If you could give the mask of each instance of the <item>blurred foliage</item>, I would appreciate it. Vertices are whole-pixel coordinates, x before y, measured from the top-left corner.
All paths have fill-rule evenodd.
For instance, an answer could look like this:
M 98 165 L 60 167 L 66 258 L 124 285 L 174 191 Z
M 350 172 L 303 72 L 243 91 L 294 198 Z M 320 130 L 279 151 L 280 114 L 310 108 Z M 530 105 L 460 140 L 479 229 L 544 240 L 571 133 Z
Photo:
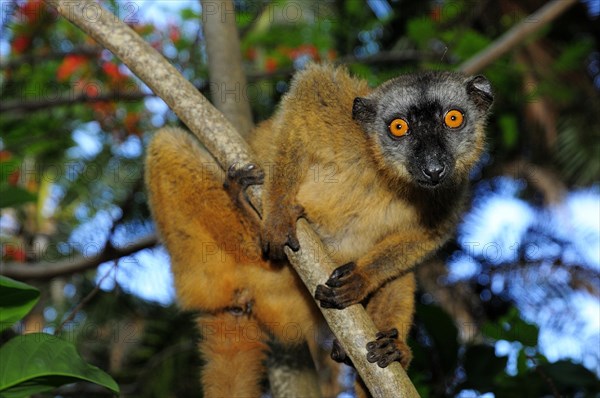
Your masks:
M 80 356 L 74 344 L 46 333 L 30 333 L 22 335 L 15 336 L 0 347 L 0 393 L 2 397 L 11 398 L 16 398 L 53 390 L 59 386 L 83 380 L 101 385 L 118 394 L 119 388 L 116 382 L 105 372 L 85 362 Z M 0 276 L 0 332 L 4 331 L 11 327 L 28 313 L 39 300 L 40 292 L 30 285 Z
M 27 266 L 102 251 L 106 244 L 122 245 L 152 231 L 142 183 L 143 147 L 153 130 L 178 119 L 115 57 L 38 0 L 21 0 L 3 4 L 2 37 L 8 48 L 2 55 L 0 132 L 0 189 L 2 261 Z M 309 61 L 342 62 L 355 74 L 375 85 L 400 73 L 426 69 L 452 69 L 493 43 L 499 36 L 543 4 L 542 0 L 484 2 L 460 1 L 380 1 L 352 0 L 263 2 L 235 0 L 244 64 L 250 81 L 247 92 L 257 122 L 268 118 L 287 88 L 290 75 Z M 489 155 L 474 175 L 475 182 L 484 182 L 504 172 L 508 164 L 523 159 L 556 175 L 555 184 L 566 189 L 597 184 L 600 174 L 599 134 L 600 30 L 598 20 L 581 2 L 550 25 L 481 72 L 491 80 L 497 96 L 489 126 Z M 478 339 L 471 343 L 462 342 L 452 317 L 422 294 L 411 342 L 415 357 L 409 374 L 423 397 L 469 396 L 492 391 L 496 397 L 573 396 L 598 396 L 598 378 L 583 366 L 567 360 L 551 363 L 540 353 L 537 327 L 526 322 L 517 298 L 489 287 L 502 266 L 476 257 L 482 265 L 481 275 L 467 281 L 483 310 L 475 313 Z M 40 283 L 42 301 L 21 324 L 21 330 L 55 330 L 89 294 L 93 296 L 60 333 L 76 344 L 85 359 L 110 372 L 120 384 L 122 396 L 197 396 L 200 361 L 196 356 L 193 314 L 180 314 L 175 307 L 140 300 L 116 284 L 112 292 L 95 291 L 96 272 L 92 271 Z M 208 77 L 198 3 L 193 1 L 178 11 L 159 2 L 166 15 L 159 27 L 144 21 L 142 9 L 133 14 L 121 1 L 103 1 L 182 72 L 207 97 Z M 78 383 L 71 389 L 58 391 L 62 396 L 109 396 L 108 391 L 88 391 Z M 535 205 L 545 193 L 533 182 L 521 195 Z M 553 236 L 542 228 L 527 233 L 521 246 Z M 538 266 L 544 262 L 522 256 L 519 263 Z M 498 346 L 510 346 L 507 352 L 498 352 Z M 582 288 L 571 282 L 569 292 Z M 559 283 L 543 287 L 551 292 Z
M 600 390 L 600 382 L 594 374 L 581 366 L 568 361 L 550 363 L 537 349 L 538 328 L 522 320 L 515 308 L 494 322 L 487 321 L 482 329 L 483 342 L 467 344 L 461 347 L 457 342 L 457 330 L 451 318 L 438 307 L 430 305 L 422 305 L 417 308 L 415 331 L 416 341 L 412 343 L 414 358 L 408 374 L 419 389 L 421 397 L 456 396 L 461 391 L 493 392 L 496 397 L 578 396 L 595 398 Z M 498 353 L 495 347 L 497 342 L 501 342 L 510 347 L 510 353 Z

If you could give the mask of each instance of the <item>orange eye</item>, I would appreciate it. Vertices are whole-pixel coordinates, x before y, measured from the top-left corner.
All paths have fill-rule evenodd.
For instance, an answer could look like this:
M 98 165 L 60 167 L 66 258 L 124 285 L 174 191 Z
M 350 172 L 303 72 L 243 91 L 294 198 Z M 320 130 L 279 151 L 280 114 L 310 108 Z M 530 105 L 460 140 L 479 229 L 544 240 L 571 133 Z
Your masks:
M 390 123 L 389 128 L 389 130 L 392 135 L 396 137 L 400 137 L 404 135 L 408 132 L 409 129 L 408 124 L 404 119 L 398 118 L 399 119 L 395 119 Z
M 453 110 L 449 110 L 446 114 L 444 118 L 444 121 L 447 127 L 452 128 L 456 128 L 460 127 L 463 123 L 464 119 L 464 117 L 463 113 L 458 110 L 454 109 Z

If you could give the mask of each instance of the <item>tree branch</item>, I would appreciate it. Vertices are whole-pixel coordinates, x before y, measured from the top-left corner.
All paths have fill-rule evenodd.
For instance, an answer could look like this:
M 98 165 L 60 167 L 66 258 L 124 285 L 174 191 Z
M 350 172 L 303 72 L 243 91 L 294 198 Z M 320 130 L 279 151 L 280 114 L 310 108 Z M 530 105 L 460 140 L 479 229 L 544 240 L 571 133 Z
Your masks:
M 202 22 L 206 44 L 210 82 L 211 97 L 213 103 L 237 129 L 242 136 L 247 136 L 254 127 L 249 100 L 244 89 L 247 85 L 246 77 L 242 67 L 242 60 L 234 9 L 233 0 L 201 0 L 202 8 Z M 280 345 L 272 348 L 269 358 L 268 375 L 271 395 L 276 398 L 305 396 L 309 397 L 320 397 L 320 392 L 316 370 L 309 351 L 308 345 L 304 343 L 297 346 Z
M 247 85 L 246 77 L 242 67 L 242 60 L 239 37 L 235 20 L 234 5 L 232 0 L 201 0 L 202 8 L 202 21 L 206 45 L 210 81 L 211 99 L 216 108 L 221 111 L 242 136 L 246 136 L 253 128 L 252 115 L 249 101 L 244 89 Z
M 392 65 L 397 67 L 401 63 L 406 63 L 424 61 L 434 61 L 442 63 L 447 62 L 442 53 L 428 52 L 427 53 L 413 50 L 404 50 L 402 51 L 393 50 L 389 51 L 384 51 L 364 57 L 357 57 L 353 55 L 345 56 L 339 58 L 332 61 L 335 65 L 345 65 L 355 63 L 359 63 L 365 65 Z M 247 73 L 247 77 L 250 82 L 259 81 L 263 79 L 275 77 L 287 78 L 293 75 L 296 70 L 292 67 L 280 68 L 272 72 L 262 71 L 251 71 Z
M 575 4 L 578 0 L 553 0 L 545 5 L 513 27 L 485 49 L 460 65 L 457 69 L 466 74 L 472 74 L 481 70 L 518 45 L 523 43 L 524 39 L 539 30 L 560 15 L 570 7 Z
M 158 244 L 158 238 L 154 235 L 150 235 L 121 248 L 115 248 L 109 242 L 100 254 L 90 257 L 82 256 L 78 256 L 61 260 L 56 262 L 50 261 L 42 261 L 32 265 L 20 263 L 13 263 L 3 264 L 0 268 L 0 274 L 18 280 L 49 279 L 60 276 L 67 275 L 92 269 L 103 263 L 121 258 L 135 253 L 144 249 L 153 247 Z
M 118 101 L 137 101 L 147 97 L 154 96 L 154 93 L 132 92 L 123 93 L 121 92 L 112 92 L 96 96 L 90 96 L 86 94 L 80 94 L 73 96 L 67 95 L 63 96 L 59 94 L 59 98 L 53 98 L 37 99 L 21 101 L 6 101 L 0 102 L 0 112 L 28 112 L 41 110 L 60 106 L 81 104 L 82 103 L 92 103 Z
M 0 62 L 0 69 L 12 69 L 24 64 L 29 64 L 45 62 L 45 61 L 61 59 L 69 55 L 78 55 L 97 56 L 102 51 L 102 47 L 90 45 L 83 45 L 68 51 L 61 51 L 57 52 L 25 54 L 11 59 Z
M 257 164 L 248 146 L 223 115 L 216 110 L 175 68 L 131 29 L 99 5 L 91 0 L 74 2 L 66 0 L 44 0 L 57 9 L 59 13 L 82 29 L 118 57 L 159 96 L 163 99 L 211 152 L 223 169 L 227 169 L 233 164 L 242 167 L 250 163 Z M 379 368 L 366 360 L 365 343 L 375 339 L 376 328 L 362 306 L 356 305 L 343 310 L 321 310 L 333 332 L 347 350 L 359 373 L 374 397 L 389 397 L 396 396 L 417 397 L 418 393 L 397 361 L 384 369 Z M 302 248 L 298 253 L 289 253 L 290 261 L 310 292 L 314 292 L 317 284 L 327 280 L 334 267 L 321 243 L 306 221 L 300 220 L 298 224 L 298 235 Z M 94 21 L 85 18 L 92 8 L 94 12 Z M 256 187 L 255 191 L 260 195 L 262 187 Z

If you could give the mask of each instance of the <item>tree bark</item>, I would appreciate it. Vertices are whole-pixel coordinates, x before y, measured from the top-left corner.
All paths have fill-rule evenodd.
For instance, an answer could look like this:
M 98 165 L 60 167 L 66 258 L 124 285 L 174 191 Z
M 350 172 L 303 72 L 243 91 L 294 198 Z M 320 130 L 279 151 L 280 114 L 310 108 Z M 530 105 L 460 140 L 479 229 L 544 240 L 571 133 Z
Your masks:
M 231 123 L 243 137 L 247 136 L 253 128 L 253 124 L 250 105 L 246 93 L 247 83 L 245 74 L 242 68 L 242 61 L 240 44 L 235 17 L 234 5 L 232 0 L 201 0 L 202 10 L 202 22 L 206 46 L 210 81 L 209 85 L 213 104 Z M 319 385 L 315 367 L 311 357 L 307 344 L 296 346 L 278 345 L 272 348 L 268 366 L 268 375 L 271 394 L 274 398 L 299 397 L 320 397 Z
M 158 95 L 163 99 L 209 150 L 223 169 L 228 169 L 230 165 L 243 166 L 250 163 L 257 164 L 247 144 L 223 115 L 219 112 L 165 59 L 130 28 L 98 4 L 90 0 L 73 1 L 65 0 L 44 0 L 57 9 L 59 13 L 91 36 L 118 57 L 143 81 Z M 347 351 L 357 370 L 374 397 L 418 397 L 418 393 L 399 363 L 393 363 L 384 370 L 366 361 L 366 343 L 375 339 L 376 328 L 362 306 L 355 305 L 342 310 L 321 310 L 331 329 Z M 327 280 L 335 265 L 328 257 L 319 239 L 305 220 L 299 220 L 297 233 L 302 249 L 295 253 L 288 252 L 290 261 L 310 292 L 314 292 L 317 285 Z M 260 195 L 262 187 L 256 187 L 255 192 Z
M 225 116 L 243 137 L 247 136 L 253 126 L 251 110 L 247 95 L 247 84 L 246 77 L 242 68 L 242 61 L 239 37 L 235 20 L 234 4 L 232 0 L 201 0 L 202 8 L 202 22 L 206 45 L 212 102 L 218 110 L 222 112 Z
M 3 264 L 0 268 L 0 274 L 18 280 L 46 280 L 61 276 L 68 275 L 92 269 L 105 262 L 118 259 L 138 252 L 142 250 L 156 246 L 158 240 L 155 235 L 151 235 L 133 242 L 122 248 L 113 248 L 109 243 L 99 255 L 89 256 L 82 255 L 74 257 L 67 257 L 58 261 L 53 261 L 49 259 L 32 264 L 17 263 Z

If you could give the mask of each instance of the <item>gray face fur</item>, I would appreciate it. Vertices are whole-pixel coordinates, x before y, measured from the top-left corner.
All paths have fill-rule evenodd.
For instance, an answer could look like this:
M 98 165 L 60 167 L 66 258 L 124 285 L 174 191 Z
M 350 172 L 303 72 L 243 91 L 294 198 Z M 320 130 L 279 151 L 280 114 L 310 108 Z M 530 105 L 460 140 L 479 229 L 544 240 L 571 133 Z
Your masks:
M 353 118 L 358 121 L 369 137 L 375 150 L 385 162 L 388 170 L 394 170 L 398 176 L 404 179 L 408 178 L 419 185 L 430 188 L 444 185 L 444 182 L 452 180 L 458 159 L 473 157 L 472 152 L 481 150 L 475 141 L 480 141 L 487 114 L 493 100 L 493 95 L 488 81 L 484 76 L 466 77 L 458 73 L 446 72 L 428 72 L 423 74 L 405 75 L 385 82 L 364 99 L 359 97 L 354 100 Z M 390 123 L 397 118 L 403 119 L 408 123 L 409 129 L 406 135 L 399 137 L 392 136 L 389 129 Z M 457 128 L 449 128 L 444 122 L 445 114 L 451 110 L 459 110 L 464 118 L 461 126 Z

